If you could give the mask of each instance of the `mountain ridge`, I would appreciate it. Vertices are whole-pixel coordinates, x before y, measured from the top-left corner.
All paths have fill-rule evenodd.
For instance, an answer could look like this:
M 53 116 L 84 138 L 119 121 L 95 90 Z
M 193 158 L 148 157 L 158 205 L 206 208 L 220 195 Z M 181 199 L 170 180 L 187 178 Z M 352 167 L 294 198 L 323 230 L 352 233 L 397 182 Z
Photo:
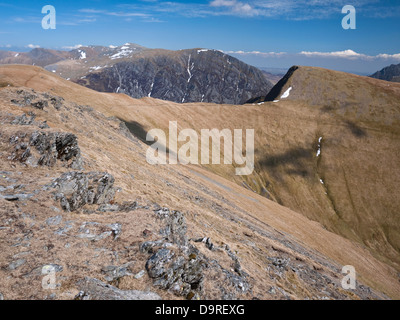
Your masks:
M 175 51 L 162 49 L 149 49 L 136 44 L 127 43 L 117 47 L 87 46 L 68 51 L 59 51 L 44 49 L 35 49 L 27 53 L 4 53 L 0 58 L 0 64 L 10 64 L 17 63 L 38 65 L 64 78 L 96 90 L 104 92 L 125 93 L 134 98 L 140 98 L 148 96 L 180 103 L 191 102 L 207 102 L 233 104 L 241 104 L 253 97 L 265 94 L 274 86 L 264 75 L 262 71 L 239 60 L 217 50 L 200 48 L 179 50 Z
M 393 65 L 388 66 L 373 74 L 370 77 L 383 80 L 395 82 L 400 82 L 400 64 L 394 65 L 396 64 L 391 64 Z

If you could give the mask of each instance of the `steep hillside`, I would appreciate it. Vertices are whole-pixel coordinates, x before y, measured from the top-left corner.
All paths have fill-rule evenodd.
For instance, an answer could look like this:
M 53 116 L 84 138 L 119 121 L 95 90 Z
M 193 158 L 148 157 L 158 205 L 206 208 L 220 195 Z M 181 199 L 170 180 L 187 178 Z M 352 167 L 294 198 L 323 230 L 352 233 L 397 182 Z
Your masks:
M 400 232 L 399 215 L 400 201 L 396 191 L 400 182 L 399 156 L 400 152 L 400 85 L 384 82 L 369 78 L 317 68 L 305 67 L 292 67 L 288 73 L 270 92 L 266 97 L 254 99 L 255 106 L 249 106 L 245 118 L 242 114 L 240 119 L 249 118 L 245 123 L 248 127 L 255 126 L 259 133 L 257 150 L 258 166 L 256 170 L 259 175 L 248 179 L 245 183 L 252 189 L 321 223 L 330 230 L 361 242 L 371 248 L 376 255 L 395 263 L 398 269 L 400 246 Z M 239 125 L 233 121 L 231 125 Z M 236 118 L 232 111 L 232 118 Z
M 9 53 L 0 58 L 0 64 L 8 64 L 17 63 L 43 66 L 47 70 L 57 74 L 64 78 L 101 92 L 125 93 L 134 98 L 150 97 L 182 103 L 189 102 L 205 102 L 241 104 L 253 97 L 267 94 L 273 85 L 257 68 L 248 65 L 235 58 L 216 50 L 196 49 L 173 51 L 158 49 L 150 49 L 134 44 L 127 43 L 122 46 L 116 47 L 88 46 L 67 52 L 42 49 L 35 49 L 28 53 Z
M 259 106 L 231 106 L 204 104 L 179 104 L 148 98 L 136 100 L 122 94 L 99 93 L 64 80 L 37 67 L 17 66 L 1 66 L 0 71 L 0 158 L 0 238 L 2 251 L 0 255 L 0 293 L 7 299 L 94 299 L 98 298 L 245 299 L 379 299 L 400 296 L 400 288 L 397 271 L 387 264 L 376 259 L 362 246 L 326 230 L 320 224 L 251 191 L 200 166 L 166 165 L 153 166 L 147 163 L 145 156 L 148 146 L 140 140 L 149 128 L 163 128 L 168 121 L 176 119 L 184 129 L 189 123 L 207 129 L 218 122 L 218 126 L 239 128 L 251 122 L 267 129 L 266 136 L 275 136 L 282 146 L 294 143 L 291 139 L 283 141 L 282 132 L 293 128 L 277 125 L 292 113 L 295 119 L 300 117 L 295 105 L 275 104 Z M 357 272 L 357 289 L 345 290 L 340 286 L 342 265 L 353 265 Z M 47 269 L 56 271 L 56 287 L 52 290 L 44 288 L 42 281 Z M 226 173 L 225 166 L 219 166 L 220 172 Z
M 198 132 L 205 128 L 242 128 L 254 128 L 256 133 L 255 150 L 256 167 L 254 174 L 248 177 L 238 177 L 231 166 L 208 166 L 209 169 L 251 190 L 303 214 L 310 219 L 320 222 L 329 230 L 366 245 L 378 258 L 391 264 L 400 270 L 400 248 L 398 211 L 400 203 L 395 191 L 400 181 L 398 160 L 400 147 L 399 142 L 400 115 L 399 104 L 400 89 L 398 84 L 390 84 L 373 79 L 324 69 L 307 67 L 293 67 L 283 79 L 272 89 L 267 97 L 245 107 L 227 105 L 191 104 L 189 108 L 166 105 L 145 100 L 153 106 L 133 111 L 129 116 L 122 113 L 117 115 L 131 124 L 132 131 L 141 133 L 143 140 L 147 129 L 162 128 L 167 132 L 169 121 L 178 121 L 179 129 L 194 128 Z M 155 121 L 153 114 L 159 115 Z
M 396 65 L 393 64 L 387 67 L 386 67 L 370 76 L 370 77 L 383 80 L 396 82 L 400 82 L 400 64 Z

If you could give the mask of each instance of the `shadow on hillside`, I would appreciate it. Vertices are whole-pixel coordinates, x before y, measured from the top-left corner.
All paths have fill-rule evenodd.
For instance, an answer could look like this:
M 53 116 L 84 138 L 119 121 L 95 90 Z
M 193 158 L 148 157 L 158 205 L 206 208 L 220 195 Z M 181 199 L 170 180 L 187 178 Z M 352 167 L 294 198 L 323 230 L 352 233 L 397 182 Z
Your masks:
M 135 121 L 128 122 L 123 120 L 119 118 L 119 120 L 123 122 L 126 126 L 131 134 L 147 145 L 152 146 L 155 142 L 153 141 L 148 141 L 146 140 L 148 132 L 147 132 L 141 124 Z M 174 154 L 174 152 L 170 151 L 168 147 L 166 147 L 166 153 L 169 154 Z
M 306 160 L 311 159 L 313 154 L 312 150 L 299 147 L 297 148 L 293 148 L 281 154 L 272 155 L 265 158 L 259 161 L 258 164 L 263 168 L 270 169 L 271 173 L 275 172 L 272 169 L 282 166 L 289 166 L 285 172 L 290 175 L 295 175 L 299 176 L 306 177 L 310 175 L 309 171 L 306 165 L 302 160 Z
M 123 122 L 124 122 L 130 133 L 143 142 L 148 145 L 152 145 L 154 142 L 146 140 L 147 134 L 147 132 L 141 124 L 135 121 L 128 122 L 121 119 L 118 119 Z
M 262 167 L 273 168 L 274 168 L 281 165 L 288 164 L 295 164 L 293 165 L 299 164 L 299 160 L 304 159 L 308 159 L 312 157 L 312 155 L 311 150 L 300 147 L 296 148 L 293 148 L 281 154 L 269 156 L 265 159 L 264 159 L 258 162 Z
M 347 120 L 345 122 L 348 128 L 349 128 L 353 135 L 360 138 L 365 137 L 367 136 L 367 132 L 355 123 L 351 121 Z

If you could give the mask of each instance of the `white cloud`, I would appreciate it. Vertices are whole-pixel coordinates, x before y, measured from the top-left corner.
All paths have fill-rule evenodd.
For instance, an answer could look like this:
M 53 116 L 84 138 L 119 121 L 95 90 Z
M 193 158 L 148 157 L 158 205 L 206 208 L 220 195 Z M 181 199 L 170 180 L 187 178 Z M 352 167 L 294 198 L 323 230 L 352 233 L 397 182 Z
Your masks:
M 25 47 L 32 49 L 36 48 L 40 48 L 40 46 L 39 45 L 29 44 Z
M 348 49 L 348 50 L 328 52 L 310 51 L 302 51 L 297 53 L 277 52 L 271 52 L 249 51 L 224 51 L 225 54 L 243 55 L 252 56 L 256 56 L 268 58 L 290 57 L 301 56 L 309 58 L 331 58 L 351 60 L 362 60 L 366 61 L 381 60 L 400 60 L 400 53 L 396 54 L 386 54 L 386 53 L 375 55 L 368 55 L 360 53 L 355 52 L 354 50 Z
M 129 4 L 122 4 L 116 5 L 114 9 L 108 10 L 101 10 L 93 8 L 80 9 L 79 12 L 94 15 L 102 15 L 127 18 L 131 17 L 154 18 L 154 20 L 148 20 L 148 22 L 157 22 L 164 20 L 166 15 L 178 15 L 190 17 L 227 16 L 268 18 L 294 20 L 314 20 L 329 19 L 336 15 L 341 14 L 341 8 L 348 3 L 344 0 L 209 0 L 202 3 L 197 2 L 142 0 Z M 368 17 L 400 17 L 400 5 L 387 6 L 379 4 L 379 0 L 352 0 L 352 4 L 357 8 L 357 11 Z
M 338 58 L 354 60 L 359 59 L 364 60 L 389 59 L 400 60 L 400 53 L 398 54 L 379 54 L 375 56 L 374 56 L 358 53 L 350 49 L 347 49 L 349 50 L 330 52 L 315 52 L 303 51 L 299 53 L 301 55 L 312 58 L 312 57 L 329 58 Z
M 362 54 L 360 54 L 352 50 L 348 49 L 349 50 L 330 52 L 317 52 L 303 51 L 298 54 L 303 55 L 309 57 L 331 57 L 342 58 L 351 59 L 366 58 L 370 58 L 369 56 Z
M 244 3 L 236 0 L 213 0 L 210 4 L 211 7 L 224 7 L 229 9 L 230 10 L 226 13 L 229 13 L 236 15 L 249 16 L 254 16 L 259 14 L 259 11 L 254 7 L 248 3 Z
M 391 59 L 400 60 L 400 53 L 396 54 L 380 54 L 376 56 L 377 58 L 386 59 Z
M 226 54 L 230 54 L 249 55 L 253 55 L 265 57 L 278 57 L 283 56 L 288 54 L 285 52 L 269 52 L 251 51 L 244 51 L 238 50 L 240 51 L 222 51 Z
M 77 49 L 84 46 L 85 45 L 79 44 L 78 45 L 70 46 L 63 46 L 62 49 L 72 50 Z

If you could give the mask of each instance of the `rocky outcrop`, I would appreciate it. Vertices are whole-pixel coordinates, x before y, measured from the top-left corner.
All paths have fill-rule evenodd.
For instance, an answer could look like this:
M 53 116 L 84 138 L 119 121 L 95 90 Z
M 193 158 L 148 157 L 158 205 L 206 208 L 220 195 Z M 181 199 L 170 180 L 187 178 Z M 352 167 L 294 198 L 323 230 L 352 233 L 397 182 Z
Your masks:
M 77 137 L 72 133 L 35 131 L 30 133 L 26 132 L 18 131 L 9 138 L 9 144 L 13 147 L 11 154 L 8 159 L 12 161 L 18 161 L 34 167 L 37 166 L 45 166 L 54 167 L 59 160 L 63 166 L 74 169 L 82 169 L 82 162 L 80 149 L 78 145 Z
M 51 105 L 53 107 L 57 110 L 59 110 L 63 104 L 64 100 L 62 97 L 58 97 L 51 95 L 47 93 L 40 94 L 32 90 L 20 89 L 16 91 L 18 98 L 11 99 L 11 103 L 20 107 L 27 107 L 29 106 L 41 110 L 43 110 Z
M 20 116 L 16 116 L 9 122 L 13 125 L 16 125 L 27 126 L 31 125 L 39 127 L 41 129 L 48 129 L 49 127 L 46 121 L 40 122 L 35 121 L 36 115 L 34 112 L 28 112 L 26 115 L 25 113 Z
M 68 172 L 63 174 L 53 183 L 52 187 L 57 189 L 57 193 L 55 194 L 55 198 L 60 201 L 61 208 L 66 211 L 75 211 L 81 208 L 87 204 L 91 205 L 96 204 L 102 205 L 110 203 L 114 198 L 116 190 L 113 186 L 115 181 L 113 176 L 104 172 L 91 172 L 87 173 L 79 172 Z
M 219 291 L 218 295 L 218 299 L 235 299 L 249 291 L 250 285 L 248 281 L 249 275 L 242 270 L 238 257 L 230 249 L 228 245 L 217 247 L 212 244 L 211 239 L 207 237 L 196 240 L 188 239 L 186 234 L 187 230 L 186 222 L 183 213 L 176 211 L 171 211 L 167 208 L 160 208 L 155 211 L 156 215 L 164 224 L 160 231 L 163 238 L 156 241 L 148 241 L 141 244 L 140 248 L 141 252 L 148 253 L 150 256 L 147 261 L 145 267 L 148 273 L 149 277 L 153 279 L 153 284 L 158 287 L 169 291 L 178 296 L 182 296 L 189 300 L 196 299 L 205 299 L 212 298 L 208 292 L 203 292 L 204 284 L 207 280 L 209 286 L 214 287 L 214 291 Z M 225 254 L 232 259 L 232 268 L 229 270 L 221 266 L 220 262 L 216 259 L 212 259 L 202 252 L 194 245 L 190 242 L 198 243 L 203 242 L 208 250 L 218 253 L 221 259 L 226 259 Z M 214 276 L 213 280 L 206 277 L 206 269 L 208 274 L 212 272 Z
M 160 209 L 155 212 L 160 219 L 164 221 L 165 225 L 159 232 L 165 237 L 157 241 L 151 241 L 142 243 L 140 247 L 141 252 L 150 254 L 145 266 L 148 273 L 149 277 L 153 279 L 153 284 L 158 287 L 164 289 L 169 290 L 178 296 L 183 296 L 189 299 L 199 299 L 201 295 L 203 277 L 203 269 L 205 265 L 205 261 L 194 246 L 188 245 L 188 240 L 186 236 L 186 222 L 184 216 L 181 212 L 177 211 L 170 212 L 169 209 Z

